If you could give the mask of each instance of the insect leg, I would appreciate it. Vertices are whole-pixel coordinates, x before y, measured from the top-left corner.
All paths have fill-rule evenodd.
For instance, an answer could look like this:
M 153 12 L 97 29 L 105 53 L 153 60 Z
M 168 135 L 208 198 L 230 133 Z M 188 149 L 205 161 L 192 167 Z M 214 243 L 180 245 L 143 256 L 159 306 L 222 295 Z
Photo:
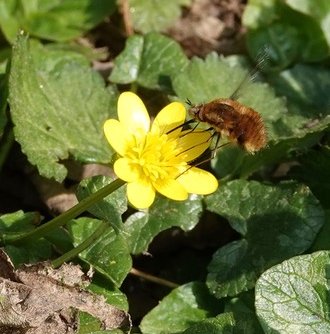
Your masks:
M 213 138 L 214 134 L 214 132 L 207 140 L 201 143 L 199 143 L 190 147 L 185 150 L 180 152 L 177 156 L 189 151 L 190 150 L 195 148 L 208 142 Z M 207 130 L 202 130 L 204 131 L 200 131 L 202 132 L 209 131 Z M 190 131 L 187 134 L 192 132 Z M 185 133 L 182 137 L 185 135 L 186 135 Z
M 190 119 L 192 120 L 189 120 L 177 126 L 170 130 L 166 133 L 167 135 L 180 128 L 184 128 L 183 127 L 193 123 L 196 122 L 194 119 Z M 197 128 L 198 123 L 196 126 Z
M 185 173 L 193 167 L 195 167 L 212 160 L 213 159 L 215 155 L 213 154 L 208 158 L 191 165 L 184 171 L 177 176 L 176 178 L 177 178 Z M 213 132 L 210 137 L 207 141 L 210 141 L 216 134 L 217 136 L 217 144 L 216 144 L 217 146 L 220 138 L 220 134 L 218 133 L 211 127 L 211 128 L 202 131 L 208 131 L 212 130 Z M 193 146 L 182 152 L 180 152 L 180 154 L 185 152 L 198 146 L 205 143 L 206 142 Z M 219 148 L 223 145 L 221 145 L 217 148 Z

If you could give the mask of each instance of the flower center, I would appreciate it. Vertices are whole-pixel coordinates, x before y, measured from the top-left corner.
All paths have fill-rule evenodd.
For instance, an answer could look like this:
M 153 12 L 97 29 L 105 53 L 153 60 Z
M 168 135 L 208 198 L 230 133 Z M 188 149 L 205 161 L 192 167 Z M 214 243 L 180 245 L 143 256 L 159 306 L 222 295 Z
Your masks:
M 138 171 L 141 177 L 142 178 L 146 178 L 152 181 L 169 178 L 173 179 L 177 177 L 182 169 L 182 166 L 187 166 L 186 162 L 182 160 L 182 155 L 179 155 L 180 152 L 177 147 L 177 143 L 176 139 L 169 139 L 165 133 L 161 135 L 150 132 L 143 136 L 133 135 L 131 141 L 128 147 L 127 157 L 132 160 L 131 161 L 133 165 Z

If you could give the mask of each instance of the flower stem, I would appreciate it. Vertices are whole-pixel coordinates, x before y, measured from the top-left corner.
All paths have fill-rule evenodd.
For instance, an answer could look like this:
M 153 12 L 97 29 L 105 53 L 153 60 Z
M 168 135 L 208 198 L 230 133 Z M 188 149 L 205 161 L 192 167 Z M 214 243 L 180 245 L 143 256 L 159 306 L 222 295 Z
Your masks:
M 90 236 L 77 246 L 53 261 L 51 263 L 54 268 L 58 268 L 60 266 L 65 262 L 69 261 L 75 257 L 84 250 L 88 248 L 91 245 L 107 230 L 109 226 L 105 221 L 101 221 L 100 225 L 97 228 Z
M 74 206 L 70 209 L 46 223 L 27 233 L 23 234 L 6 234 L 2 236 L 2 244 L 17 244 L 28 241 L 35 240 L 48 234 L 55 228 L 62 226 L 82 213 L 88 208 L 113 192 L 123 185 L 125 182 L 120 179 L 117 179 L 112 182 L 104 187 L 93 193 L 79 202 L 78 204 Z

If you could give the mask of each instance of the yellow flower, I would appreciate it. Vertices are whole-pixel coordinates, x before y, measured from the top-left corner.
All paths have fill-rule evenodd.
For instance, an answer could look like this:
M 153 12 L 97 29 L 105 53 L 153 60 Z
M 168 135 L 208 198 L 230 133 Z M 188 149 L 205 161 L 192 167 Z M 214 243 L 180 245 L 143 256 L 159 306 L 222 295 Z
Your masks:
M 210 133 L 206 131 L 199 131 L 183 130 L 180 126 L 185 121 L 186 110 L 183 104 L 176 102 L 171 103 L 161 110 L 156 117 L 152 125 L 146 108 L 139 96 L 131 92 L 123 92 L 118 99 L 118 120 L 110 119 L 104 123 L 104 132 L 107 140 L 120 157 L 114 164 L 114 171 L 119 178 L 127 182 L 127 196 L 130 203 L 135 207 L 140 209 L 147 208 L 153 203 L 156 191 L 173 200 L 186 200 L 189 193 L 202 194 L 210 194 L 217 189 L 218 183 L 215 177 L 210 173 L 199 168 L 189 166 L 188 163 L 201 155 L 210 145 Z

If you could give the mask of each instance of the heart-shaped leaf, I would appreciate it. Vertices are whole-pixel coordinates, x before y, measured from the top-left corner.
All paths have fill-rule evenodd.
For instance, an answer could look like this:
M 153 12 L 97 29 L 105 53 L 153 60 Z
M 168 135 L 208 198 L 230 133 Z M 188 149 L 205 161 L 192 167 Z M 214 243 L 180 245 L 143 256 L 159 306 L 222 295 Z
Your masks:
M 67 172 L 61 160 L 72 158 L 82 162 L 110 162 L 112 152 L 103 135 L 102 126 L 106 119 L 115 115 L 115 95 L 105 88 L 103 80 L 100 75 L 93 71 L 75 54 L 69 53 L 64 56 L 63 52 L 51 51 L 41 47 L 29 47 L 28 38 L 20 33 L 14 47 L 9 82 L 9 96 L 12 120 L 15 126 L 14 130 L 16 139 L 32 164 L 36 165 L 41 175 L 61 181 L 65 178 Z
M 115 83 L 126 84 L 135 82 L 144 87 L 154 89 L 171 89 L 171 77 L 183 70 L 188 63 L 188 59 L 184 54 L 180 47 L 174 40 L 156 33 L 150 33 L 144 36 L 132 35 L 127 41 L 125 49 L 115 60 L 115 66 L 110 76 L 110 80 Z
M 206 197 L 207 209 L 228 219 L 231 226 L 242 235 L 243 239 L 229 243 L 216 252 L 208 268 L 209 272 L 207 282 L 210 289 L 218 298 L 226 296 L 233 296 L 245 290 L 253 288 L 258 277 L 263 271 L 271 266 L 295 255 L 302 253 L 310 247 L 324 222 L 324 211 L 317 200 L 306 186 L 293 183 L 285 183 L 274 186 L 267 186 L 254 181 L 237 180 L 228 183 L 219 188 L 216 193 Z
M 92 266 L 98 271 L 108 278 L 118 287 L 120 286 L 130 270 L 132 265 L 132 263 L 127 244 L 123 236 L 117 233 L 109 226 L 108 230 L 93 244 L 88 248 L 79 254 L 80 258 Z M 73 239 L 74 246 L 76 246 L 88 238 L 99 226 L 102 222 L 98 220 L 89 218 L 81 218 L 72 221 L 68 224 L 68 228 Z
M 161 301 L 159 305 L 149 312 L 144 318 L 141 323 L 141 329 L 143 334 L 165 334 L 178 333 L 185 329 L 191 324 L 215 315 L 221 310 L 222 304 L 210 295 L 205 285 L 199 282 L 192 282 L 179 287 L 174 290 Z
M 330 293 L 329 288 L 329 278 L 330 252 L 326 251 L 311 254 L 294 257 L 282 263 L 271 268 L 262 274 L 256 285 L 256 311 L 265 333 L 330 333 L 329 300 Z
M 128 241 L 132 253 L 137 254 L 147 250 L 148 246 L 155 236 L 162 231 L 174 226 L 179 227 L 186 231 L 192 229 L 198 222 L 203 209 L 202 208 L 201 197 L 192 194 L 188 200 L 183 202 L 176 202 L 163 198 L 157 198 L 155 202 L 147 212 L 138 212 L 130 216 L 125 223 L 125 231 L 128 236 Z

